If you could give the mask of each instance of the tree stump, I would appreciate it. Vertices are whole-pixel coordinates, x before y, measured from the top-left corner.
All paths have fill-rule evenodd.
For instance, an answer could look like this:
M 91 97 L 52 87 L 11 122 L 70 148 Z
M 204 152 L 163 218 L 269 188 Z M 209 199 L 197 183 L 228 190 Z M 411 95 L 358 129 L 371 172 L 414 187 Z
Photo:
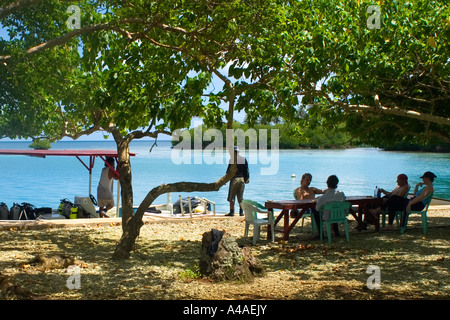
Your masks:
M 260 274 L 263 270 L 262 265 L 258 259 L 252 255 L 250 248 L 241 249 L 238 245 L 234 237 L 224 231 L 219 231 L 215 229 L 203 234 L 199 266 L 201 274 L 210 278 L 216 281 L 228 281 L 249 282 L 253 280 L 255 274 Z

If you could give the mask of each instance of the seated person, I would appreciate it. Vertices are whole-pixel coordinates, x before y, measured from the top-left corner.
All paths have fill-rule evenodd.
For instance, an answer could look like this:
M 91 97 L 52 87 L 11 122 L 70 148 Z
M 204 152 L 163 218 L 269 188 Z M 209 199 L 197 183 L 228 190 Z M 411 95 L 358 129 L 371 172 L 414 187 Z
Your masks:
M 328 177 L 327 182 L 328 189 L 324 191 L 323 195 L 319 197 L 319 198 L 315 200 L 316 204 L 315 208 L 312 210 L 314 215 L 315 220 L 318 227 L 320 224 L 320 218 L 319 213 L 323 206 L 328 203 L 338 201 L 345 201 L 345 197 L 344 193 L 336 190 L 339 181 L 336 175 L 332 175 Z M 338 226 L 335 222 L 333 225 L 335 236 L 339 236 L 339 231 Z M 320 229 L 319 234 L 320 236 Z
M 434 188 L 433 183 L 436 176 L 433 172 L 427 171 L 420 177 L 423 182 L 416 184 L 413 198 L 409 199 L 404 199 L 405 208 L 403 211 L 401 222 L 401 226 L 404 226 L 406 219 L 407 214 L 411 211 L 421 211 L 425 208 L 428 203 L 429 202 L 424 200 L 432 193 L 434 192 Z M 418 190 L 419 187 L 424 187 L 420 190 Z
M 393 230 L 393 221 L 395 217 L 395 212 L 403 209 L 403 200 L 407 195 L 407 193 L 410 187 L 408 183 L 408 177 L 404 174 L 400 174 L 397 178 L 397 186 L 394 190 L 389 193 L 382 189 L 381 188 L 381 192 L 387 195 L 383 198 L 383 203 L 382 205 L 377 213 L 381 212 L 381 210 L 388 210 L 388 223 L 384 230 Z
M 325 190 L 321 190 L 314 187 L 310 187 L 310 184 L 312 179 L 312 175 L 309 173 L 304 173 L 302 177 L 300 183 L 300 187 L 298 187 L 295 191 L 296 196 L 296 200 L 309 199 L 314 199 L 316 194 L 323 194 Z
M 397 176 L 397 187 L 390 192 L 387 191 L 381 188 L 380 191 L 386 196 L 382 198 L 389 198 L 392 196 L 398 196 L 403 198 L 406 196 L 409 189 L 408 181 L 408 177 L 404 174 L 401 174 Z
M 434 189 L 432 184 L 436 176 L 431 172 L 426 172 L 421 178 L 423 179 L 423 183 L 418 183 L 415 187 L 414 196 L 411 200 L 400 194 L 391 196 L 388 201 L 381 206 L 387 208 L 389 217 L 388 224 L 383 230 L 393 230 L 393 221 L 395 217 L 395 211 L 403 211 L 401 226 L 402 224 L 403 226 L 406 213 L 412 210 L 416 211 L 420 211 L 424 209 L 426 205 L 423 201 Z M 423 186 L 424 184 L 427 186 L 418 192 L 418 188 Z
M 382 211 L 387 209 L 389 215 L 388 224 L 385 230 L 390 230 L 392 227 L 393 220 L 395 217 L 395 212 L 403 209 L 403 200 L 407 194 L 409 187 L 408 182 L 408 178 L 405 174 L 401 174 L 397 176 L 397 187 L 390 192 L 383 189 L 380 189 L 383 194 L 386 194 L 382 199 L 383 202 L 381 206 L 373 209 L 368 210 L 377 218 Z
M 315 199 L 315 195 L 318 194 L 322 194 L 325 192 L 324 191 L 314 187 L 310 187 L 310 184 L 312 179 L 312 175 L 309 173 L 305 173 L 304 175 L 303 173 L 300 183 L 300 187 L 296 188 L 294 193 L 295 195 L 295 199 L 297 200 L 308 199 Z M 291 211 L 291 217 L 294 218 L 298 215 L 299 211 L 299 210 L 296 209 Z

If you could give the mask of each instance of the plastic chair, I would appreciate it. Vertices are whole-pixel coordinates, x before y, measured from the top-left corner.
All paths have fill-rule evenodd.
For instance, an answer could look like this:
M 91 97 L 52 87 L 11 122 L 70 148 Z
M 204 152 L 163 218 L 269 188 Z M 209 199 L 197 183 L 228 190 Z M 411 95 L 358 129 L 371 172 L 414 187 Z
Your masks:
M 240 205 L 244 212 L 245 218 L 245 232 L 244 237 L 248 237 L 249 227 L 251 225 L 253 225 L 253 237 L 252 244 L 255 245 L 257 240 L 259 240 L 260 236 L 260 225 L 270 225 L 271 229 L 271 235 L 272 243 L 274 240 L 274 223 L 273 214 L 264 207 L 258 203 L 254 201 L 250 200 L 243 200 Z M 258 213 L 264 213 L 268 215 L 268 218 L 258 218 Z
M 385 223 L 387 211 L 385 210 L 384 209 L 381 213 L 382 224 L 381 227 L 383 228 L 385 227 Z M 402 212 L 403 211 L 396 211 L 395 214 L 395 218 L 397 226 L 398 227 L 400 223 L 399 223 Z M 408 184 L 408 189 L 404 197 L 405 198 L 407 198 L 411 187 Z
M 404 234 L 406 230 L 409 217 L 410 214 L 419 214 L 421 215 L 422 223 L 422 228 L 423 234 L 426 234 L 427 230 L 427 212 L 429 208 L 433 196 L 433 192 L 432 192 L 423 200 L 427 203 L 425 207 L 422 211 L 414 211 L 412 210 L 406 214 L 404 225 L 402 226 L 400 230 L 401 234 Z
M 331 243 L 331 224 L 336 223 L 344 223 L 345 228 L 346 240 L 349 241 L 349 231 L 347 217 L 349 213 L 351 207 L 351 203 L 343 201 L 338 201 L 325 204 L 320 211 L 320 230 L 319 228 L 320 236 L 320 240 L 324 239 L 323 238 L 323 224 L 325 221 L 327 230 L 328 242 Z
M 305 226 L 304 225 L 304 220 L 309 217 L 311 220 L 312 231 L 313 235 L 316 231 L 317 230 L 317 226 L 314 218 L 311 212 L 311 209 L 307 209 L 305 213 L 302 216 L 302 222 L 301 227 Z M 296 195 L 296 191 L 294 189 L 293 194 L 293 196 L 295 200 L 298 200 Z

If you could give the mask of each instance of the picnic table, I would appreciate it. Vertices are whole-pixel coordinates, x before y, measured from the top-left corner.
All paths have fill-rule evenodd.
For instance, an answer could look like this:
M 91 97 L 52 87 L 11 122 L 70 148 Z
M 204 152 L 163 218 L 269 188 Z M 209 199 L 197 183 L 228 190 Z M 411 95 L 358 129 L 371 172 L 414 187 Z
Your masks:
M 283 219 L 283 240 L 289 240 L 289 235 L 296 224 L 307 210 L 315 207 L 316 203 L 314 199 L 305 199 L 303 200 L 285 200 L 269 201 L 265 202 L 265 206 L 269 211 L 273 212 L 274 209 L 280 209 L 282 210 L 275 220 L 274 225 L 276 226 L 279 221 Z M 364 215 L 371 215 L 368 211 L 368 206 L 371 205 L 379 206 L 383 199 L 367 196 L 347 196 L 344 201 L 350 202 L 353 205 L 358 207 L 356 211 L 352 209 L 349 213 L 354 217 L 358 224 L 356 228 L 359 231 L 366 229 L 366 225 L 363 220 Z M 289 212 L 295 209 L 299 209 L 299 213 L 291 223 L 290 221 Z M 379 219 L 373 219 L 376 231 L 379 231 Z M 268 231 L 268 240 L 270 233 L 270 225 Z

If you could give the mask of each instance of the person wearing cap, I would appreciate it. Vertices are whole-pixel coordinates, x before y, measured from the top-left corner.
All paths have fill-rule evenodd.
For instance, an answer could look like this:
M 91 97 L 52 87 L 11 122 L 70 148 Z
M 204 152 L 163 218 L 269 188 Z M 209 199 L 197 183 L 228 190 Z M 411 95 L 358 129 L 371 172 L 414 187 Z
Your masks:
M 416 184 L 414 191 L 414 197 L 408 200 L 407 201 L 405 210 L 403 212 L 401 222 L 401 226 L 404 226 L 406 219 L 407 214 L 411 211 L 421 211 L 425 208 L 428 203 L 427 198 L 430 194 L 434 192 L 434 188 L 433 183 L 435 178 L 437 178 L 435 174 L 429 171 L 427 171 L 421 176 L 422 182 Z
M 237 171 L 234 177 L 230 181 L 228 195 L 227 199 L 230 204 L 230 212 L 225 216 L 234 216 L 235 198 L 237 198 L 239 205 L 239 212 L 240 216 L 244 215 L 242 208 L 240 206 L 241 201 L 242 203 L 245 186 L 245 184 L 249 183 L 249 172 L 248 163 L 246 159 L 239 154 L 239 149 L 236 145 L 234 148 L 234 157 L 231 158 L 227 170 L 227 174 L 231 168 L 234 159 L 236 159 L 237 167 Z

